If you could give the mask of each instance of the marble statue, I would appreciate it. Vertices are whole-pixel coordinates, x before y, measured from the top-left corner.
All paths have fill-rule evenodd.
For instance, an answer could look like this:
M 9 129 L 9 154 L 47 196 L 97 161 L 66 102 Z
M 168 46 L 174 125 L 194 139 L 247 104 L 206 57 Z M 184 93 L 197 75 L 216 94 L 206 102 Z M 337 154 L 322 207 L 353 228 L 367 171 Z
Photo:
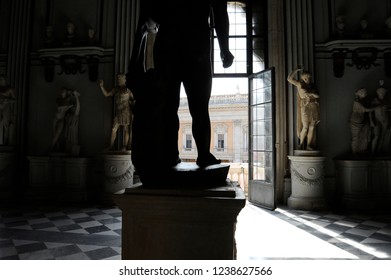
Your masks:
M 88 37 L 87 42 L 87 44 L 91 46 L 92 45 L 96 45 L 97 41 L 96 37 L 96 33 L 94 29 L 93 28 L 89 28 L 87 32 Z
M 316 147 L 316 127 L 320 121 L 319 100 L 319 96 L 316 88 L 314 84 L 311 80 L 311 74 L 307 71 L 303 70 L 302 66 L 299 66 L 291 72 L 286 80 L 297 88 L 297 95 L 298 99 L 297 102 L 298 107 L 297 114 L 297 133 L 299 140 L 299 150 L 314 150 Z M 295 79 L 295 74 L 301 71 L 300 80 Z
M 8 145 L 12 144 L 12 128 L 14 124 L 15 105 L 16 97 L 15 90 L 8 85 L 5 77 L 0 75 L 0 126 L 2 138 L 0 140 L 0 145 Z
M 360 22 L 360 32 L 361 38 L 366 39 L 372 39 L 374 36 L 374 34 L 370 32 L 369 27 L 368 20 L 364 18 Z
M 76 36 L 75 31 L 76 31 L 76 27 L 73 22 L 69 21 L 66 25 L 66 34 L 65 41 L 64 39 L 63 45 L 69 47 L 69 46 L 73 46 L 75 43 Z
M 63 88 L 59 96 L 56 101 L 57 107 L 57 111 L 53 120 L 53 127 L 54 135 L 52 141 L 52 152 L 65 152 L 77 156 L 79 153 L 78 134 L 79 124 L 80 102 L 79 99 L 81 95 L 77 91 Z
M 370 121 L 372 128 L 373 134 L 371 146 L 371 151 L 373 155 L 385 155 L 389 154 L 390 150 L 390 138 L 391 134 L 390 129 L 390 102 L 387 89 L 383 87 L 384 83 L 384 79 L 379 82 L 380 87 L 376 91 L 376 95 L 372 100 L 371 104 L 374 109 L 370 114 Z
M 57 42 L 56 37 L 54 33 L 54 29 L 53 26 L 49 25 L 50 26 L 46 26 L 45 32 L 46 30 L 45 37 L 45 47 L 55 47 Z
M 147 132 L 142 120 L 138 117 L 136 111 L 141 113 L 147 109 L 152 110 L 159 120 L 159 133 L 155 134 L 159 139 L 158 143 L 164 148 L 158 150 L 154 154 L 154 161 L 163 169 L 169 169 L 176 166 L 180 162 L 178 144 L 178 133 L 179 127 L 178 110 L 180 98 L 180 89 L 182 83 L 187 95 L 190 113 L 192 117 L 192 132 L 196 143 L 198 155 L 196 163 L 201 168 L 211 165 L 222 163 L 210 152 L 211 130 L 210 118 L 208 109 L 212 83 L 211 50 L 211 28 L 215 29 L 220 48 L 220 55 L 224 68 L 231 67 L 234 58 L 229 49 L 228 35 L 229 25 L 226 1 L 209 0 L 198 2 L 190 1 L 170 2 L 148 0 L 150 1 L 142 1 L 138 27 L 138 38 L 135 42 L 128 74 L 130 78 L 128 85 L 135 93 L 137 101 L 136 105 L 134 135 L 140 131 L 146 131 L 142 139 L 147 138 Z M 137 147 L 132 150 L 132 159 L 137 169 L 149 168 L 150 162 L 149 151 L 150 147 L 144 145 L 144 141 L 140 139 L 134 143 Z M 154 29 L 157 25 L 153 55 L 153 69 L 146 66 L 145 61 L 148 60 L 148 55 L 145 51 L 149 33 L 147 29 Z M 157 97 L 149 99 L 151 103 L 139 101 L 139 95 L 142 101 L 145 95 Z M 211 17 L 212 13 L 214 25 L 211 25 Z
M 336 31 L 338 38 L 343 38 L 345 35 L 345 26 L 346 16 L 339 15 L 341 16 L 337 16 L 335 20 L 336 26 Z
M 73 96 L 72 97 L 74 100 L 74 107 L 70 110 L 68 115 L 66 119 L 66 128 L 65 132 L 66 142 L 66 150 L 67 152 L 72 154 L 73 155 L 78 156 L 80 151 L 79 140 L 79 125 L 80 103 L 80 93 L 76 91 L 71 91 L 71 92 Z
M 107 91 L 104 87 L 104 81 L 100 79 L 100 87 L 102 92 L 104 96 L 109 97 L 114 96 L 114 106 L 115 104 L 110 144 L 107 150 L 112 150 L 114 146 L 114 143 L 117 137 L 117 131 L 121 125 L 124 129 L 124 142 L 121 151 L 130 150 L 131 142 L 131 137 L 133 117 L 133 109 L 135 102 L 133 94 L 126 86 L 126 74 L 117 74 L 117 83 L 119 84 L 110 91 Z
M 369 113 L 374 110 L 370 105 L 367 100 L 368 93 L 366 88 L 359 88 L 355 93 L 355 99 L 354 99 L 350 121 L 351 137 L 352 135 L 351 144 L 352 152 L 354 155 L 367 154 L 369 149 L 369 146 L 371 142 L 371 134 Z

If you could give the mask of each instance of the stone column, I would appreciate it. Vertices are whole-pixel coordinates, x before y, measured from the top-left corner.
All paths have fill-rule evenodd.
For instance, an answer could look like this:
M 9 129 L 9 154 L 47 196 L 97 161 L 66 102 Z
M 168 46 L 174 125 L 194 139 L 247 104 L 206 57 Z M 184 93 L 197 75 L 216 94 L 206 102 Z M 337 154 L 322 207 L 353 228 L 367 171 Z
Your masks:
M 127 71 L 129 61 L 133 44 L 133 41 L 137 26 L 139 10 L 140 0 L 117 0 L 117 21 L 116 36 L 115 59 L 115 74 L 126 73 Z
M 312 210 L 321 210 L 326 208 L 326 201 L 324 195 L 324 188 L 323 184 L 324 180 L 324 163 L 326 158 L 321 156 L 319 152 L 299 151 L 294 151 L 296 152 L 294 156 L 288 156 L 291 164 L 291 171 L 292 191 L 291 195 L 288 199 L 288 207 L 293 209 Z
M 312 78 L 316 80 L 314 76 L 314 52 L 313 23 L 312 13 L 308 12 L 312 10 L 312 0 L 293 0 L 291 1 L 286 1 L 285 10 L 287 26 L 286 26 L 286 65 L 289 73 L 291 71 L 299 65 L 303 65 L 305 69 L 312 73 Z M 288 112 L 288 117 L 289 135 L 296 135 L 296 113 L 295 108 L 297 108 L 293 86 L 287 86 Z M 289 137 L 289 154 L 292 154 L 298 143 L 297 142 L 295 137 Z M 286 82 L 286 78 L 285 76 L 284 82 Z
M 287 156 L 287 135 L 286 120 L 290 118 L 287 116 L 286 109 L 287 97 L 285 85 L 286 85 L 286 45 L 285 43 L 286 29 L 284 25 L 284 20 L 286 12 L 284 9 L 286 0 L 268 0 L 268 51 L 268 65 L 275 68 L 275 94 L 276 114 L 275 118 L 276 128 L 276 137 L 275 141 L 276 153 L 276 175 L 275 179 L 277 200 L 281 201 L 283 197 L 283 190 L 284 178 L 286 174 L 286 167 L 288 163 Z

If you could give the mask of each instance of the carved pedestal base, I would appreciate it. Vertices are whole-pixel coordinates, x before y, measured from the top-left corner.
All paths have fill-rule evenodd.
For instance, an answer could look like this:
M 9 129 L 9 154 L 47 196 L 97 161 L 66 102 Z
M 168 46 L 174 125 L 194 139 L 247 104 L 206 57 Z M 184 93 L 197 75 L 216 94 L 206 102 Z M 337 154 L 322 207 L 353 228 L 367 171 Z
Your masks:
M 127 189 L 124 194 L 117 194 L 113 196 L 114 201 L 122 210 L 122 259 L 145 260 L 149 259 L 158 260 L 209 260 L 214 259 L 219 260 L 236 258 L 236 249 L 234 237 L 237 216 L 245 204 L 245 197 L 241 188 L 227 181 L 226 186 L 212 189 L 190 189 L 185 186 L 182 190 L 177 188 L 164 190 L 160 188 L 156 189 L 139 187 Z
M 323 185 L 324 177 L 324 165 L 325 157 L 318 156 L 319 153 L 312 152 L 311 154 L 288 156 L 290 160 L 291 164 L 292 193 L 287 202 L 289 208 L 307 210 L 320 210 L 326 208 L 326 201 L 324 195 L 324 189 Z
M 121 191 L 125 189 L 133 186 L 133 180 L 134 168 L 131 159 L 131 153 L 125 154 L 106 154 L 103 156 L 104 162 L 104 187 L 102 195 L 102 199 L 104 202 L 111 203 L 111 195 L 117 192 Z

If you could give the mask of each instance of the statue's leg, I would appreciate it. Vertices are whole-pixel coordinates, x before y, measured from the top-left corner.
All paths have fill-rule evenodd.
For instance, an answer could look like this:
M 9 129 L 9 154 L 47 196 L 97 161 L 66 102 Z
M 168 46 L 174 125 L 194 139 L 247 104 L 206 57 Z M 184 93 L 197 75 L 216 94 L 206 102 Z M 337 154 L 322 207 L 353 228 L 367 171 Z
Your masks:
M 3 143 L 4 145 L 8 145 L 9 143 L 9 131 L 10 125 L 6 123 L 5 122 L 4 127 Z
M 128 146 L 128 143 L 130 138 L 129 129 L 129 125 L 125 125 L 123 126 L 124 128 L 124 143 L 123 150 L 126 150 Z
M 309 124 L 307 122 L 303 122 L 303 127 L 300 133 L 300 149 L 303 149 L 304 147 L 304 142 L 306 139 L 307 137 L 307 147 L 310 142 L 310 136 L 312 139 L 312 136 L 308 135 L 309 133 Z
M 55 121 L 54 128 L 54 132 L 55 134 L 53 138 L 52 145 L 52 149 L 54 149 L 55 145 L 56 145 L 63 130 L 64 126 L 64 120 L 56 119 Z
M 113 148 L 114 142 L 117 136 L 117 132 L 119 127 L 119 124 L 116 122 L 115 122 L 112 129 L 110 144 L 110 148 Z
M 313 145 L 315 143 L 313 143 L 315 127 L 315 124 L 311 123 L 308 129 L 307 138 L 307 150 L 312 150 L 314 148 Z
M 192 117 L 192 131 L 196 144 L 198 153 L 197 164 L 201 166 L 205 166 L 214 164 L 218 164 L 222 161 L 216 159 L 210 152 L 211 136 L 211 126 L 209 112 L 209 100 L 211 95 L 212 79 L 212 75 L 211 71 L 209 53 L 200 53 L 198 57 L 186 68 L 186 75 L 184 79 L 184 86 L 188 98 L 189 110 Z

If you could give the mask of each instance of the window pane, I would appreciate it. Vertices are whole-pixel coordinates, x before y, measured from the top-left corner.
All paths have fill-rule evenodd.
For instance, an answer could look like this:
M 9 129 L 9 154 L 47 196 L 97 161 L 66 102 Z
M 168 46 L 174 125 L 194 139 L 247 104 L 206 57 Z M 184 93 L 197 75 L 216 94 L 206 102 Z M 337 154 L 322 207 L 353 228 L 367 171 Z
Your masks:
M 186 149 L 191 149 L 192 147 L 192 136 L 188 134 L 186 134 Z
M 236 2 L 228 2 L 227 9 L 228 14 L 230 23 L 230 36 L 242 35 L 246 35 L 246 18 L 245 5 L 244 3 Z
M 220 49 L 218 43 L 217 38 L 214 39 L 214 53 L 213 55 L 214 59 L 213 64 L 214 62 L 214 73 L 218 74 L 231 73 L 235 73 L 239 74 L 240 73 L 244 74 L 247 73 L 247 57 L 246 38 L 230 38 L 229 42 L 230 46 L 230 50 L 234 57 L 234 60 L 232 66 L 228 68 L 223 68 L 220 56 Z

